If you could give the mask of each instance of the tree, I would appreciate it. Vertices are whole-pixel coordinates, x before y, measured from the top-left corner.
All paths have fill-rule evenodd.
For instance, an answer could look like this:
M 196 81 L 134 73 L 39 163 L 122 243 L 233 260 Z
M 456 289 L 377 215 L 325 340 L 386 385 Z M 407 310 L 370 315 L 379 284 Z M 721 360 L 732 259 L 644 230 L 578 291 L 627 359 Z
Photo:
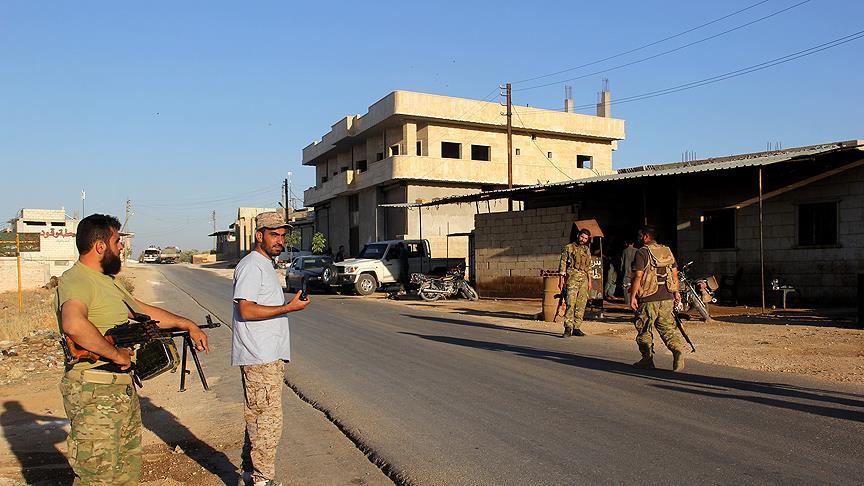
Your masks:
M 293 230 L 286 234 L 285 241 L 285 246 L 289 248 L 293 248 L 299 246 L 301 240 L 301 236 L 299 232 Z
M 326 239 L 324 235 L 320 232 L 316 232 L 312 238 L 312 252 L 315 254 L 322 254 L 326 247 Z

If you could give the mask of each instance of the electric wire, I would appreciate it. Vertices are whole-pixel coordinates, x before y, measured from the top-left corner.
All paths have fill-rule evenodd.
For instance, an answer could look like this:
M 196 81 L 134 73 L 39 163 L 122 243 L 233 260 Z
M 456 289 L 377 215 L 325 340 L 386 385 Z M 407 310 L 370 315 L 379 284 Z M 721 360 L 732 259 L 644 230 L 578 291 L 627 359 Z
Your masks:
M 864 36 L 863 30 L 824 43 L 764 62 L 756 64 L 718 75 L 671 87 L 644 93 L 611 101 L 610 105 L 614 105 L 639 101 L 704 86 L 766 69 L 812 55 L 860 39 Z M 586 109 L 596 106 L 592 103 L 577 106 L 573 109 Z M 537 108 L 529 108 L 529 111 L 538 112 L 561 111 Z
M 810 2 L 812 0 L 803 0 L 803 1 L 754 20 L 745 23 L 710 36 L 699 39 L 675 48 L 664 51 L 656 54 L 608 68 L 558 81 L 550 82 L 532 86 L 515 89 L 513 91 L 525 91 L 543 88 L 581 79 L 616 70 L 638 64 L 664 56 L 722 36 L 776 16 Z
M 636 52 L 687 34 L 734 16 L 768 2 L 769 0 L 763 0 L 736 11 L 718 18 L 667 37 L 604 58 L 595 60 L 581 65 L 551 73 L 537 76 L 517 81 L 511 84 L 516 84 L 543 79 L 597 64 Z
M 572 180 L 573 178 L 554 163 L 542 149 L 533 137 L 531 138 L 532 143 L 546 160 L 557 170 L 567 178 L 567 180 Z M 516 115 L 520 122 L 523 128 L 527 128 L 526 125 L 519 114 L 517 110 L 513 109 L 512 112 Z

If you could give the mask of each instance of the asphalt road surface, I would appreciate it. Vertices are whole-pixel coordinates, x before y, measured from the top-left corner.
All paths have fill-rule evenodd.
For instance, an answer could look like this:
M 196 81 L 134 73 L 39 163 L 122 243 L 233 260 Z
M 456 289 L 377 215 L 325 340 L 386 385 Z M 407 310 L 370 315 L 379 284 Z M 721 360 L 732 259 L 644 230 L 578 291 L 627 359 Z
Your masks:
M 690 359 L 685 374 L 638 370 L 629 365 L 639 357 L 634 343 L 599 337 L 563 339 L 543 331 L 515 330 L 477 321 L 468 315 L 454 317 L 397 304 L 354 297 L 312 295 L 313 302 L 304 312 L 290 315 L 293 362 L 287 366 L 287 381 L 300 395 L 323 410 L 381 466 L 400 482 L 415 484 L 564 484 L 691 483 L 860 484 L 864 471 L 860 455 L 864 447 L 864 386 L 840 386 L 803 378 L 701 364 Z M 231 280 L 185 266 L 159 267 L 169 279 L 229 324 Z M 657 366 L 671 368 L 671 357 L 659 355 Z

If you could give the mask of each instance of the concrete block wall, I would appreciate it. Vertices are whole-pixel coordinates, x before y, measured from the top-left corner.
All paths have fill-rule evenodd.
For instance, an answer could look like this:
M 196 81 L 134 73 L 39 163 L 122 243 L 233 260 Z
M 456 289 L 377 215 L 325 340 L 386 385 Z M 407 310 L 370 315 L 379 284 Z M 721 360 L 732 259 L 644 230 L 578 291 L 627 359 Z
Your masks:
M 803 305 L 854 304 L 857 300 L 857 274 L 864 272 L 864 168 L 857 168 L 765 200 L 763 205 L 766 293 L 769 305 L 779 303 L 779 294 L 770 290 L 770 282 L 774 277 L 801 290 Z M 702 250 L 702 226 L 698 218 L 703 210 L 716 208 L 721 204 L 732 204 L 740 196 L 753 197 L 730 186 L 729 191 L 704 192 L 682 190 L 679 202 L 679 221 L 686 227 L 678 231 L 679 254 L 683 258 L 695 261 L 694 271 L 701 274 L 733 275 L 739 267 L 743 271 L 739 294 L 740 299 L 752 304 L 760 303 L 759 221 L 757 203 L 736 210 L 736 248 L 723 250 Z M 798 247 L 798 204 L 835 201 L 838 205 L 838 245 L 829 247 Z
M 575 215 L 569 205 L 564 207 L 539 208 L 513 212 L 478 214 L 475 219 L 476 273 L 478 292 L 483 296 L 513 297 L 540 296 L 542 292 L 541 270 L 557 270 L 561 251 L 568 242 Z

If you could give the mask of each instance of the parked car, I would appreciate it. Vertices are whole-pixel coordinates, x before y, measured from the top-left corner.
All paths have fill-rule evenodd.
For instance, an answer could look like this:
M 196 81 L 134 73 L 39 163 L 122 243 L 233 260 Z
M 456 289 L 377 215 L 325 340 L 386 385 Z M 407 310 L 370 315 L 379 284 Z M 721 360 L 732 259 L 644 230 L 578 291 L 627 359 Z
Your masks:
M 286 270 L 286 287 L 289 293 L 294 293 L 305 288 L 310 291 L 315 290 L 319 290 L 330 291 L 330 286 L 336 282 L 336 271 L 332 257 L 324 255 L 310 255 L 295 258 Z
M 432 258 L 428 240 L 389 240 L 366 244 L 358 257 L 342 261 L 336 265 L 337 275 L 336 283 L 342 286 L 343 291 L 355 291 L 360 295 L 369 295 L 384 286 L 395 283 L 400 281 L 400 262 L 397 245 L 402 244 L 408 253 L 407 257 L 409 270 L 409 275 L 404 277 L 406 281 L 411 273 L 445 273 L 447 269 L 460 264 L 465 265 L 465 258 Z
M 297 257 L 302 256 L 311 256 L 313 252 L 301 250 L 295 247 L 287 247 L 282 253 L 276 257 L 275 261 L 277 268 L 287 268 Z

